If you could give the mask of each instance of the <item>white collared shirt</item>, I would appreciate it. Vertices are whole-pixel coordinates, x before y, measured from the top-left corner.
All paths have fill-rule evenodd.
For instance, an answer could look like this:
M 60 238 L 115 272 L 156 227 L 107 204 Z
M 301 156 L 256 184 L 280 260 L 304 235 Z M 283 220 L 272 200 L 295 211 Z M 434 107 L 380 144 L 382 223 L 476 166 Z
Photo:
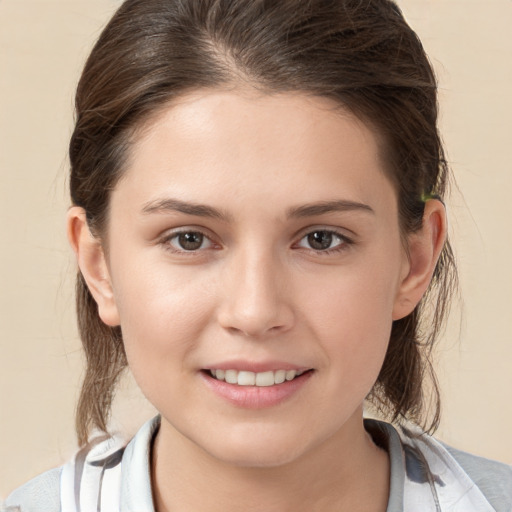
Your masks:
M 395 427 L 387 423 L 374 420 L 365 420 L 365 427 L 378 445 L 389 451 L 391 466 L 390 495 L 387 512 L 512 512 L 512 467 L 451 449 L 415 428 Z M 152 497 L 150 459 L 152 442 L 160 424 L 160 418 L 156 417 L 146 423 L 126 446 L 120 439 L 113 437 L 97 441 L 77 453 L 73 460 L 61 468 L 46 473 L 29 482 L 11 494 L 4 506 L 19 507 L 22 512 L 155 512 Z

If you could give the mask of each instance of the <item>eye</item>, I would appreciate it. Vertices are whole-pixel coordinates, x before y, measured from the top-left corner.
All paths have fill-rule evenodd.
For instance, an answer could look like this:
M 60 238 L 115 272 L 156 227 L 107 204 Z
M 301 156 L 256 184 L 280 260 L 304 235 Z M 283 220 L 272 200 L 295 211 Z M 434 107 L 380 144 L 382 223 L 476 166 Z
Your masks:
M 341 247 L 351 242 L 347 238 L 333 231 L 327 230 L 316 230 L 306 234 L 299 242 L 297 246 L 318 251 L 328 252 L 331 250 L 341 249 Z
M 168 237 L 163 242 L 170 245 L 172 249 L 181 252 L 185 251 L 188 252 L 197 251 L 202 249 L 206 249 L 212 246 L 211 240 L 202 233 L 198 231 L 185 231 L 176 233 Z

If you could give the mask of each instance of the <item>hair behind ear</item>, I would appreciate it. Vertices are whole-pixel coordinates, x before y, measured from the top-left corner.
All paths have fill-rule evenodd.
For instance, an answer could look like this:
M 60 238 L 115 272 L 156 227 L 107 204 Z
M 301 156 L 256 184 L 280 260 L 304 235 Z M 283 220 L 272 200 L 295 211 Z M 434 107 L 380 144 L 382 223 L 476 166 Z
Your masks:
M 420 315 L 420 305 L 409 315 L 393 322 L 391 341 L 382 367 L 377 382 L 368 399 L 376 408 L 393 422 L 399 422 L 404 419 L 412 420 L 421 425 L 426 431 L 431 432 L 436 430 L 439 424 L 441 411 L 440 402 L 440 393 L 432 361 L 433 338 L 422 343 L 418 338 L 417 325 Z M 425 404 L 424 382 L 429 382 L 429 403 Z M 424 423 L 427 415 L 429 419 L 428 424 Z
M 77 319 L 79 332 L 82 342 L 86 360 L 86 369 L 78 402 L 76 416 L 76 429 L 79 445 L 87 444 L 90 430 L 95 427 L 106 433 L 116 383 L 127 364 L 120 327 L 108 327 L 99 317 L 97 304 L 91 294 L 80 271 L 77 276 L 76 287 Z
M 439 425 L 441 413 L 440 392 L 432 360 L 434 345 L 444 325 L 444 321 L 449 312 L 450 300 L 458 288 L 458 279 L 453 251 L 449 242 L 445 242 L 434 269 L 432 278 L 426 292 L 419 303 L 409 315 L 394 321 L 387 353 L 375 386 L 368 397 L 368 401 L 380 412 L 392 421 L 412 420 L 422 426 L 424 430 L 431 433 L 435 431 Z M 428 383 L 427 390 L 424 383 Z

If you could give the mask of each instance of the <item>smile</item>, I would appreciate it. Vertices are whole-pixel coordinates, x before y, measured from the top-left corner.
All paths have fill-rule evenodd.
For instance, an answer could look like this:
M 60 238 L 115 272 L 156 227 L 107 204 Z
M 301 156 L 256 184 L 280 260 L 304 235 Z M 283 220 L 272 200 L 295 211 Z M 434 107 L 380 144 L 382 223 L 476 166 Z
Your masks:
M 240 386 L 245 386 L 268 387 L 283 383 L 286 381 L 291 381 L 303 374 L 305 371 L 291 370 L 281 370 L 260 372 L 240 371 L 233 369 L 224 370 L 218 369 L 210 369 L 209 371 L 211 376 L 220 381 L 225 381 L 226 383 L 233 384 Z
M 315 372 L 313 368 L 287 368 L 278 364 L 273 367 L 277 370 L 268 369 L 269 364 L 261 365 L 254 364 L 252 369 L 261 371 L 250 371 L 247 364 L 240 365 L 243 369 L 228 368 L 232 363 L 221 368 L 205 368 L 199 373 L 203 376 L 203 381 L 213 393 L 238 408 L 249 409 L 260 409 L 277 406 L 297 395 L 301 389 L 305 387 Z M 267 366 L 262 368 L 257 366 Z

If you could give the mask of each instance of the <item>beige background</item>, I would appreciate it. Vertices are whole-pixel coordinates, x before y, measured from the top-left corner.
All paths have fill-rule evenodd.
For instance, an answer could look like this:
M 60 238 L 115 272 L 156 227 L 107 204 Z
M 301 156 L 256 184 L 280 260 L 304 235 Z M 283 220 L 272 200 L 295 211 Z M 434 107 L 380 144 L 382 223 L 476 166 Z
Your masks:
M 38 473 L 67 459 L 74 451 L 73 411 L 81 373 L 81 357 L 73 320 L 73 262 L 64 237 L 64 215 L 68 202 L 66 191 L 66 144 L 71 130 L 73 90 L 83 61 L 106 19 L 119 2 L 112 0 L 0 0 L 0 415 L 0 496 Z M 458 254 L 465 307 L 462 315 L 456 312 L 439 351 L 439 372 L 444 398 L 443 421 L 438 436 L 459 448 L 512 463 L 511 427 L 512 423 L 512 310 L 510 300 L 512 286 L 510 202 L 512 187 L 512 85 L 512 0 L 398 0 L 406 15 L 421 37 L 439 74 L 441 88 L 442 125 L 449 156 L 463 195 L 455 192 L 449 204 L 452 230 Z M 116 407 L 115 425 L 131 433 L 152 412 L 127 379 Z

